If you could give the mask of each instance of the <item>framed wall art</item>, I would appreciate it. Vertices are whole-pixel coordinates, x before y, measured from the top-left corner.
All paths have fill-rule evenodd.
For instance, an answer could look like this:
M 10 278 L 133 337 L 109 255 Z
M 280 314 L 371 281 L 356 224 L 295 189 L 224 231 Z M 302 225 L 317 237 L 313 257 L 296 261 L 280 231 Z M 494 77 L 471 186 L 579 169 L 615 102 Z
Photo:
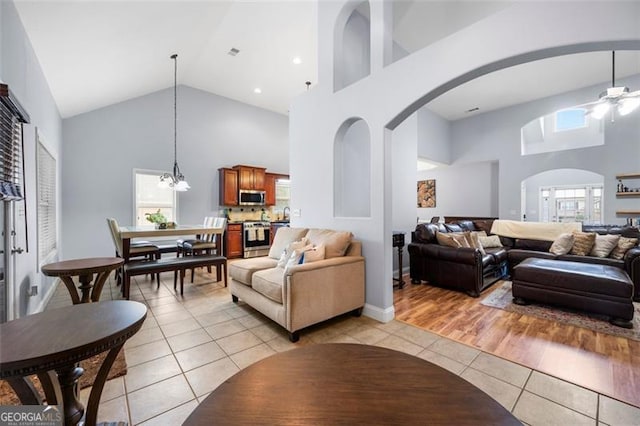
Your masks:
M 436 179 L 430 179 L 428 180 L 417 181 L 417 208 L 432 208 L 436 207 Z

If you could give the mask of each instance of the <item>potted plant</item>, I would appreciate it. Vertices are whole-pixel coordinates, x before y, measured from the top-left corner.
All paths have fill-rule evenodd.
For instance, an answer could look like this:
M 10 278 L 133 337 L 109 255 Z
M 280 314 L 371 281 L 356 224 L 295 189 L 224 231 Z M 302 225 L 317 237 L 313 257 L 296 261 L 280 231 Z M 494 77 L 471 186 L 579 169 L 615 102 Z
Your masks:
M 146 219 L 146 220 L 155 224 L 156 228 L 160 229 L 164 229 L 167 228 L 167 218 L 161 212 L 159 208 L 156 213 L 145 213 Z

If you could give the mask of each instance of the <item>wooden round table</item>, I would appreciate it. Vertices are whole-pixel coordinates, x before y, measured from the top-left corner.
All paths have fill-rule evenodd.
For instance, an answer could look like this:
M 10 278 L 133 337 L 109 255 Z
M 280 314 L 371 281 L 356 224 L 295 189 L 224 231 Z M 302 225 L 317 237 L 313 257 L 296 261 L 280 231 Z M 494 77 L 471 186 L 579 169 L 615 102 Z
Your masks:
M 106 257 L 102 258 L 90 258 L 76 259 L 57 262 L 45 265 L 41 269 L 42 273 L 47 276 L 58 277 L 63 281 L 70 294 L 73 304 L 92 302 L 99 301 L 103 286 L 111 271 L 116 269 L 123 265 L 124 259 L 117 257 Z M 78 288 L 82 293 L 81 298 L 78 293 L 73 280 L 73 276 L 79 276 L 79 282 Z M 98 274 L 93 284 L 92 283 L 94 274 Z
M 147 307 L 139 302 L 127 301 L 105 301 L 98 303 L 79 304 L 23 317 L 0 325 L 0 334 L 2 341 L 0 348 L 0 378 L 8 381 L 24 405 L 34 405 L 42 403 L 27 376 L 37 374 L 42 384 L 48 405 L 64 405 L 64 425 L 76 425 L 83 417 L 85 410 L 76 393 L 78 378 L 84 373 L 83 369 L 77 366 L 78 362 L 103 352 L 109 351 L 94 381 L 87 406 L 85 424 L 91 426 L 96 424 L 99 400 L 110 369 L 118 353 L 126 341 L 140 329 L 147 315 Z
M 307 346 L 278 354 L 262 360 L 237 373 L 219 386 L 188 417 L 184 425 L 262 425 L 285 424 L 307 425 L 332 424 L 383 424 L 388 425 L 465 424 L 518 425 L 522 423 L 497 402 L 472 384 L 442 368 L 419 358 L 381 347 L 353 344 L 320 344 Z

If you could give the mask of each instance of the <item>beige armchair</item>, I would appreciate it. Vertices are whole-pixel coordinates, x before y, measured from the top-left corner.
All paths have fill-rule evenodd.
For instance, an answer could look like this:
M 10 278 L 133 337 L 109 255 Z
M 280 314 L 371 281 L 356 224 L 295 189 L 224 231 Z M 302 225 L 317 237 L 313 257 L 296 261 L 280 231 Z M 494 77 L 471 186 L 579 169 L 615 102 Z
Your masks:
M 348 312 L 360 315 L 365 302 L 365 260 L 362 254 L 362 247 L 359 241 L 351 240 L 351 233 L 337 231 L 294 228 L 284 228 L 278 230 L 268 257 L 245 259 L 229 263 L 229 288 L 234 302 L 242 300 L 286 329 L 292 342 L 299 340 L 299 330 L 317 323 Z M 291 242 L 298 240 L 303 237 L 308 237 L 311 244 L 325 244 L 328 258 L 308 263 L 297 264 L 286 268 L 277 266 L 280 253 Z

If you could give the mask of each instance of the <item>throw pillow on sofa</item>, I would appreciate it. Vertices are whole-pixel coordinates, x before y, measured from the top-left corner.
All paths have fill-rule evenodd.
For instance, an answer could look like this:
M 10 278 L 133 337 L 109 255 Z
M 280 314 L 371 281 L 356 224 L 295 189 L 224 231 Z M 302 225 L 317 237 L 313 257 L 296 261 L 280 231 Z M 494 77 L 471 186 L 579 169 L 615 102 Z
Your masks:
M 297 248 L 292 251 L 284 267 L 285 273 L 293 266 L 303 263 L 303 258 L 305 251 L 310 250 L 314 247 L 311 245 L 307 245 L 300 248 Z
M 341 257 L 344 256 L 352 241 L 353 235 L 350 231 L 337 231 L 325 229 L 310 229 L 306 235 L 310 243 L 316 246 L 323 245 L 325 246 L 325 258 Z
M 309 250 L 305 250 L 303 257 L 302 263 L 309 263 L 325 259 L 325 245 L 321 244 L 317 246 L 313 246 Z
M 281 255 L 290 243 L 300 240 L 307 232 L 307 228 L 300 228 L 280 227 L 275 234 L 268 256 L 273 259 L 279 259 Z
M 484 248 L 496 248 L 503 247 L 503 246 L 498 235 L 492 235 L 490 236 L 485 237 L 479 236 L 478 238 L 479 242 L 483 247 Z
M 638 238 L 632 238 L 620 237 L 617 246 L 613 250 L 610 255 L 611 258 L 620 260 L 624 258 L 625 253 L 630 249 L 636 246 L 638 242 Z
M 470 247 L 463 233 L 449 233 L 437 232 L 436 237 L 438 244 L 455 248 Z
M 484 257 L 486 253 L 482 245 L 479 241 L 479 234 L 475 232 L 471 232 L 467 231 L 464 234 L 468 244 L 472 248 L 478 249 Z
M 590 253 L 591 256 L 594 256 L 604 258 L 608 257 L 615 247 L 616 248 L 620 239 L 620 235 L 614 234 L 608 235 L 596 235 L 595 243 Z
M 595 243 L 596 233 L 590 233 L 574 231 L 573 233 L 574 239 L 574 243 L 570 252 L 573 255 L 584 256 L 588 255 L 591 251 Z
M 301 250 L 308 245 L 308 241 L 306 237 L 305 237 L 300 240 L 289 243 L 287 247 L 283 250 L 281 255 L 278 261 L 277 267 L 284 268 L 286 267 L 293 253 L 297 250 Z M 298 258 L 299 263 L 300 258 Z
M 573 234 L 567 233 L 561 233 L 556 239 L 553 243 L 548 252 L 558 255 L 563 255 L 568 254 L 571 250 L 574 244 L 575 239 Z

